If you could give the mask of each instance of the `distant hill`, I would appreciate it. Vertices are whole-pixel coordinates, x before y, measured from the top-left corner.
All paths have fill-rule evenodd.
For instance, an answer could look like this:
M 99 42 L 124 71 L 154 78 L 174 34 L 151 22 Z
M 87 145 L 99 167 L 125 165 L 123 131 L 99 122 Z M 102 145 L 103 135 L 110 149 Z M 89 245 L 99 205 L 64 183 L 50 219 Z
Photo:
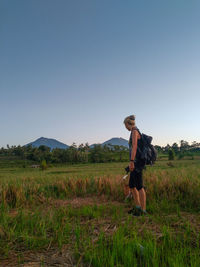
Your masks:
M 69 148 L 69 146 L 63 143 L 56 140 L 57 139 L 53 139 L 42 137 L 39 138 L 33 142 L 27 144 L 24 146 L 32 145 L 32 147 L 38 147 L 42 145 L 44 145 L 50 147 L 51 150 L 55 148 L 65 149 Z M 127 148 L 128 148 L 128 141 L 126 139 L 119 137 L 121 138 L 114 137 L 116 138 L 112 138 L 106 141 L 99 145 L 103 146 L 106 145 L 110 146 L 109 145 L 109 144 L 114 145 L 123 146 Z M 88 147 L 93 148 L 95 144 L 93 144 Z
M 47 146 L 51 148 L 51 150 L 55 148 L 65 149 L 69 147 L 69 146 L 63 143 L 58 141 L 55 139 L 51 139 L 43 137 L 41 137 L 33 142 L 27 144 L 24 146 L 32 145 L 32 147 L 38 147 L 42 145 L 43 145 Z
M 102 143 L 101 146 L 112 144 L 110 145 L 116 145 L 123 146 L 127 148 L 129 147 L 128 142 L 129 141 L 125 139 L 120 137 L 121 138 L 114 137 L 116 138 L 112 138 Z M 89 146 L 92 147 L 90 148 L 94 147 L 95 144 L 93 144 Z

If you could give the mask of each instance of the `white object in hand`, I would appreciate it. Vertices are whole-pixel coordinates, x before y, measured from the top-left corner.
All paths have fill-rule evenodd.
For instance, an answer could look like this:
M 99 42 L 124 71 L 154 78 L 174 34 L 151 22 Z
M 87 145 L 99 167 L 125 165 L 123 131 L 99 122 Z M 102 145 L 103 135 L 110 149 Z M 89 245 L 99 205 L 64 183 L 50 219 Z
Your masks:
M 127 178 L 128 174 L 124 176 L 123 177 L 124 180 Z

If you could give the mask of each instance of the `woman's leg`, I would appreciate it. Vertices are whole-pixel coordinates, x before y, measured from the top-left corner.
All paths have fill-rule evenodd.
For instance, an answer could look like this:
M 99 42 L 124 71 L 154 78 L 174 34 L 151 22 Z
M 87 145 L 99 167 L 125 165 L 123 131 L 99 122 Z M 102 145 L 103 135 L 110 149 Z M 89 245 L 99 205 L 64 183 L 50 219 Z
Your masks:
M 137 187 L 135 187 L 131 188 L 131 189 L 134 199 L 136 207 L 137 206 L 141 206 L 140 201 L 140 199 L 138 191 L 136 188 Z
M 139 197 L 141 205 L 141 208 L 144 210 L 146 210 L 146 193 L 143 187 L 138 191 L 139 193 Z
M 136 182 L 136 189 L 137 189 L 139 193 L 139 197 L 141 206 L 141 209 L 146 211 L 146 193 L 143 187 L 143 170 L 142 168 L 139 172 L 138 170 L 136 177 L 137 177 Z
M 134 201 L 136 206 L 140 206 L 140 202 L 138 190 L 136 189 L 136 185 L 137 183 L 136 182 L 137 174 L 135 170 L 134 170 L 130 172 L 129 187 L 131 191 L 134 198 Z

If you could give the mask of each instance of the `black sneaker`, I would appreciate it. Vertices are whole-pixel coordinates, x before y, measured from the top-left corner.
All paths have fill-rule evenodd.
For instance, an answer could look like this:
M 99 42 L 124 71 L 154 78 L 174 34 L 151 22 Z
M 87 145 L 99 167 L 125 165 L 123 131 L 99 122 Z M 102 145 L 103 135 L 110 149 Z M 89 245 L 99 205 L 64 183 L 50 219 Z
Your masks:
M 133 207 L 132 209 L 128 211 L 128 214 L 132 214 L 134 216 L 138 216 L 142 215 L 142 211 L 141 208 Z
M 134 207 L 128 211 L 128 214 L 130 214 L 134 213 L 136 208 Z
M 135 208 L 135 209 L 131 214 L 134 216 L 139 216 L 143 215 L 144 212 L 143 212 L 141 208 Z

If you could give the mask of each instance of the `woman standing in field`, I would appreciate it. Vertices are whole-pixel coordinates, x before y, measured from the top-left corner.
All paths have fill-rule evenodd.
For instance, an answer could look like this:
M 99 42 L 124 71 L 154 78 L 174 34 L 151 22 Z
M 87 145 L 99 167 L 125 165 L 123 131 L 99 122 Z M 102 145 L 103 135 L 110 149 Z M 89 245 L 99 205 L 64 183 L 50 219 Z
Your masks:
M 142 174 L 144 167 L 144 163 L 140 158 L 140 154 L 139 150 L 142 148 L 142 144 L 141 137 L 139 130 L 136 126 L 135 123 L 135 117 L 134 115 L 130 115 L 124 119 L 124 123 L 127 130 L 131 131 L 130 137 L 129 140 L 129 157 L 130 161 L 129 166 L 130 172 L 129 187 L 132 192 L 136 206 L 127 212 L 136 216 L 139 216 L 143 214 L 145 215 L 147 214 L 146 209 L 146 193 L 143 187 L 143 179 Z

